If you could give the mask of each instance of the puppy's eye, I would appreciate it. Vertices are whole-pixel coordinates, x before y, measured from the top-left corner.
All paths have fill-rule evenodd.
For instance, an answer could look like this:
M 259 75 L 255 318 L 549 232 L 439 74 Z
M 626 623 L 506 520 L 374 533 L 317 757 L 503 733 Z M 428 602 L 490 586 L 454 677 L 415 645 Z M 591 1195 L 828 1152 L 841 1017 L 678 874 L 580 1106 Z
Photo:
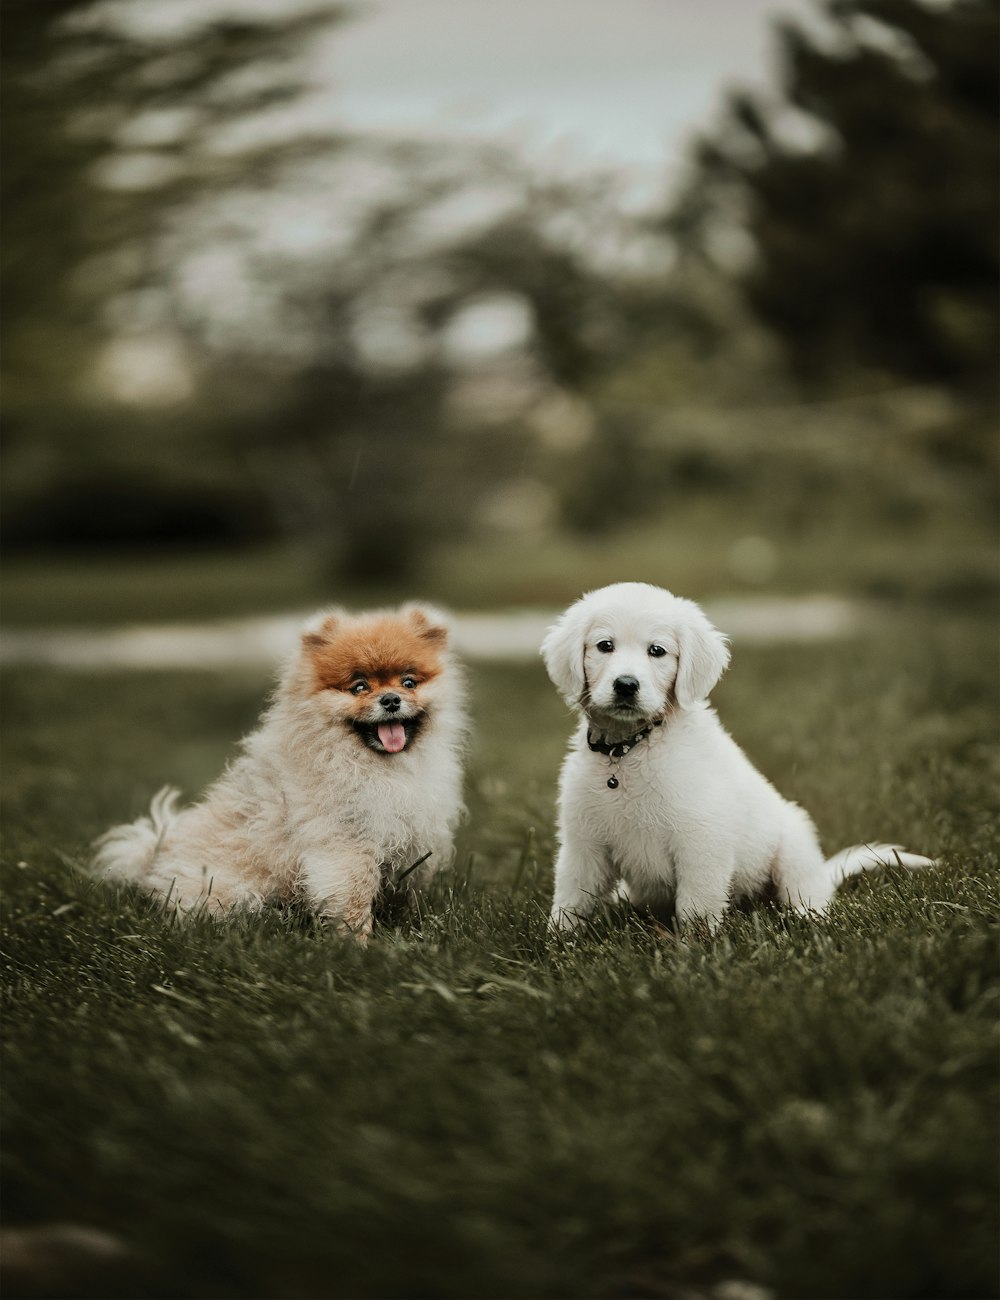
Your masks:
M 612 640 L 608 639 L 603 639 L 597 643 L 596 648 L 603 653 L 611 653 L 614 649 L 614 644 Z
M 366 681 L 360 680 L 353 683 L 348 690 L 354 695 L 359 695 L 363 693 L 367 693 L 370 689 Z
M 666 648 L 659 644 L 655 643 L 649 646 L 648 653 L 651 657 L 662 657 L 667 653 Z
M 401 680 L 401 684 L 405 689 L 409 689 L 411 690 L 416 688 L 418 684 L 417 680 L 411 675 L 405 675 Z

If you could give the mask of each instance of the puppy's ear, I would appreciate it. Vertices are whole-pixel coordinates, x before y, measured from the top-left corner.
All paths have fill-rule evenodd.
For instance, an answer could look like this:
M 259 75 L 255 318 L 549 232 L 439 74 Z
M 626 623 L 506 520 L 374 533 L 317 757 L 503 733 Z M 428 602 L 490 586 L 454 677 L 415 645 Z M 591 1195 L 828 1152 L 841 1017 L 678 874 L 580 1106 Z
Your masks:
M 543 640 L 540 650 L 548 675 L 567 703 L 573 706 L 578 706 L 586 686 L 584 667 L 585 639 L 585 617 L 578 602 L 567 610 L 556 624 L 549 628 Z
M 686 709 L 705 699 L 721 677 L 729 663 L 730 653 L 726 637 L 715 628 L 697 605 L 685 600 L 683 604 L 683 616 L 678 622 L 679 659 L 674 691 L 678 704 Z
M 336 636 L 341 627 L 344 615 L 342 609 L 326 610 L 314 616 L 303 629 L 301 635 L 302 649 L 307 650 L 314 650 L 330 643 Z
M 402 613 L 420 637 L 430 645 L 442 648 L 447 642 L 449 633 L 444 617 L 440 612 L 428 606 L 411 604 L 403 607 Z

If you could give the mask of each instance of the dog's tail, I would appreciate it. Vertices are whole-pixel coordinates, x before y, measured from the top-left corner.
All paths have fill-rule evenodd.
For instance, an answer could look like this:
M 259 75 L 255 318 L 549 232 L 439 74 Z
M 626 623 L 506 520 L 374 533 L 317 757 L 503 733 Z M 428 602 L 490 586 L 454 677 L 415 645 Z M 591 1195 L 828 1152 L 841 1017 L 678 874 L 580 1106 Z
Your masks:
M 149 814 L 132 822 L 113 827 L 95 841 L 92 870 L 102 877 L 132 880 L 142 880 L 149 871 L 169 829 L 178 816 L 175 806 L 181 791 L 166 785 L 152 799 Z
M 898 845 L 874 843 L 848 847 L 835 854 L 827 860 L 827 866 L 833 872 L 835 881 L 838 885 L 850 876 L 866 871 L 896 865 L 912 871 L 935 865 L 935 860 L 909 852 Z

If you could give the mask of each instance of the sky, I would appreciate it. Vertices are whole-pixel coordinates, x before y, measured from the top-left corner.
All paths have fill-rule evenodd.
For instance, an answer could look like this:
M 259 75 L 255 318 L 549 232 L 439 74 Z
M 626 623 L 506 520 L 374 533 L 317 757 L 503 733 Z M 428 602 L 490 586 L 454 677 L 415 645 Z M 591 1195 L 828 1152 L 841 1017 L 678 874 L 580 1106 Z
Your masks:
M 286 0 L 97 0 L 68 23 L 74 28 L 105 27 L 163 46 L 220 18 L 281 17 L 328 7 L 349 15 L 313 38 L 297 68 L 305 92 L 294 101 L 251 116 L 215 142 L 219 151 L 236 153 L 267 138 L 274 144 L 309 130 L 425 140 L 501 140 L 548 175 L 615 169 L 638 191 L 669 191 L 693 134 L 712 125 L 727 87 L 749 84 L 764 88 L 774 83 L 776 68 L 772 20 L 783 15 L 808 21 L 820 11 L 819 0 L 502 0 Z
M 563 160 L 567 167 L 616 167 L 647 177 L 675 169 L 693 132 L 712 120 L 725 86 L 738 83 L 767 84 L 774 75 L 771 19 L 776 15 L 804 16 L 817 7 L 808 0 L 503 0 L 376 0 L 313 49 L 311 72 L 317 86 L 350 127 L 389 135 L 402 132 L 419 138 L 502 136 L 532 155 Z

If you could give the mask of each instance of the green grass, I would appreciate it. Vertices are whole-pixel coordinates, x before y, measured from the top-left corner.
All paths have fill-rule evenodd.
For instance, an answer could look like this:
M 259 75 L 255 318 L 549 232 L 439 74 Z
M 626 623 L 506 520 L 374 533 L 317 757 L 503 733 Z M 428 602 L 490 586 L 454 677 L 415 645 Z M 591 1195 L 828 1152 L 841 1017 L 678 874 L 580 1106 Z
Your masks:
M 138 809 L 168 779 L 193 792 L 213 777 L 257 713 L 268 684 L 251 674 L 154 674 L 80 678 L 27 668 L 5 674 L 5 1207 L 8 1223 L 78 1222 L 109 1228 L 150 1262 L 157 1294 L 215 1297 L 699 1297 L 736 1278 L 784 1298 L 996 1296 L 995 634 L 988 623 L 955 615 L 895 626 L 877 641 L 766 650 L 739 647 L 717 701 L 726 724 L 778 786 L 811 809 L 830 850 L 863 837 L 895 837 L 943 859 L 932 871 L 864 876 L 843 889 L 828 918 L 810 922 L 767 909 L 731 917 L 716 936 L 674 936 L 633 915 L 608 915 L 572 942 L 547 936 L 544 921 L 551 872 L 552 792 L 569 720 L 538 666 L 480 666 L 473 675 L 476 733 L 458 867 L 426 896 L 419 917 L 382 925 L 366 952 L 319 931 L 298 912 L 176 928 L 144 900 L 91 882 L 77 870 L 91 835 Z

